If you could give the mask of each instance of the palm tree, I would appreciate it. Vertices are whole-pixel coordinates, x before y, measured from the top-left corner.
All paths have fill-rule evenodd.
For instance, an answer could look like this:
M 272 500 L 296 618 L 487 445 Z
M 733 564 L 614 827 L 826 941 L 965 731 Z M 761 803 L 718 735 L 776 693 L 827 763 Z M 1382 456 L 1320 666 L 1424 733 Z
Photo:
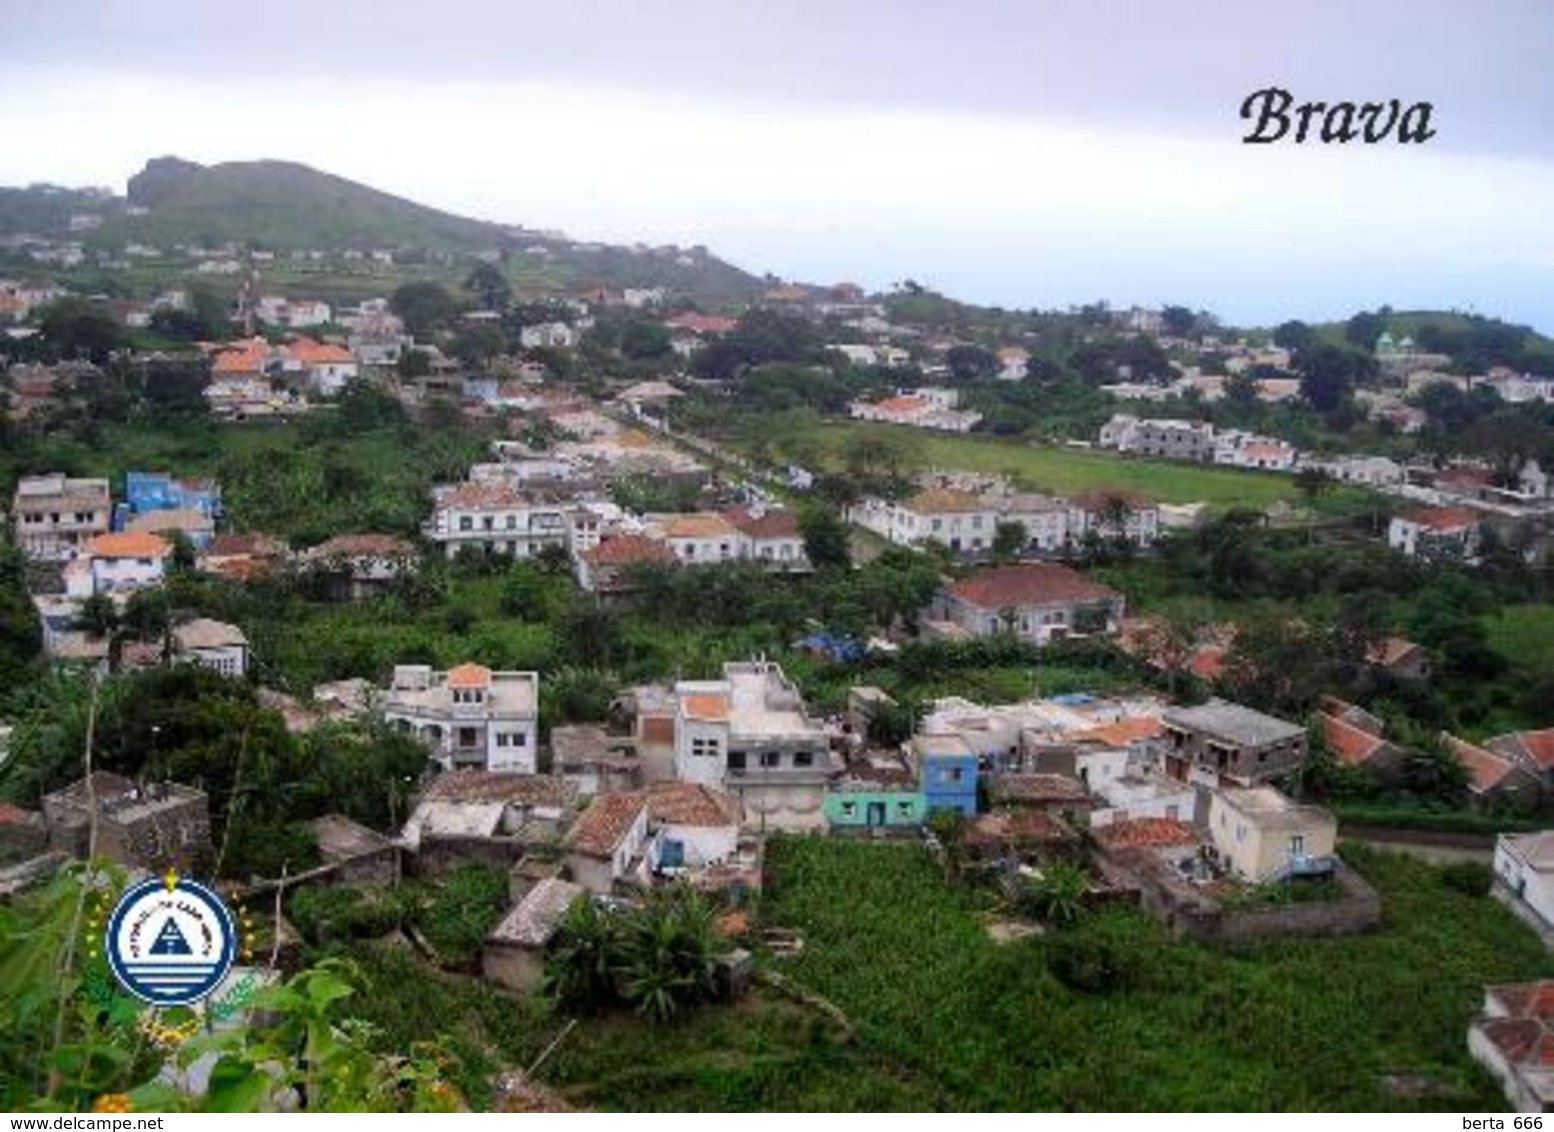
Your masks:
M 1035 910 L 1044 922 L 1053 927 L 1067 927 L 1076 922 L 1085 913 L 1083 898 L 1089 887 L 1088 877 L 1082 869 L 1068 861 L 1055 861 L 1044 866 L 1041 878 L 1029 886 L 1028 897 Z
M 547 953 L 542 986 L 545 992 L 570 1009 L 587 1013 L 597 1012 L 616 999 L 616 970 L 619 948 L 619 926 L 613 914 L 602 911 L 586 893 L 576 899 L 563 918 Z
M 710 997 L 714 987 L 713 976 L 716 948 L 712 911 L 704 899 L 691 888 L 678 887 L 654 893 L 643 907 L 628 916 L 622 940 L 621 988 L 626 1001 L 653 1021 L 666 1021 L 681 1007 Z

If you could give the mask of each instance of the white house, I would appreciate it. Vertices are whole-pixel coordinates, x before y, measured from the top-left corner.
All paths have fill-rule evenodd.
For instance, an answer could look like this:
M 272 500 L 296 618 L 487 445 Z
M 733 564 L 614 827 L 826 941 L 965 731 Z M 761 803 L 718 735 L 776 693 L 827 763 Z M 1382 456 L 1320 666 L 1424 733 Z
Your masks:
M 649 867 L 656 872 L 675 872 L 682 869 L 696 869 L 723 863 L 734 855 L 737 848 L 740 819 L 734 799 L 705 785 L 677 782 L 660 782 L 649 785 L 645 791 L 652 838 L 648 852 Z
M 172 554 L 172 544 L 158 535 L 142 533 L 112 533 L 96 536 L 79 556 L 64 569 L 65 592 L 71 598 L 84 599 L 97 594 L 118 595 L 159 584 L 164 580 L 167 563 Z
M 567 323 L 559 321 L 553 321 L 525 326 L 520 330 L 520 344 L 525 349 L 548 348 L 572 348 L 578 345 L 581 336 L 577 329 Z
M 574 882 L 596 895 L 611 894 L 616 881 L 629 877 L 645 877 L 649 821 L 647 801 L 642 793 L 634 792 L 598 795 L 568 831 L 562 843 L 566 864 Z
M 551 499 L 541 494 L 522 491 L 504 482 L 463 483 L 435 490 L 433 514 L 424 531 L 429 540 L 441 546 L 450 559 L 465 547 L 524 558 L 532 557 L 546 546 L 567 547 L 571 513 L 578 507 Z
M 997 510 L 989 501 L 968 492 L 944 488 L 930 488 L 900 503 L 871 498 L 854 505 L 848 512 L 848 519 L 899 545 L 915 546 L 933 539 L 954 550 L 981 551 L 991 547 L 998 518 Z
M 1497 837 L 1493 861 L 1493 867 L 1501 892 L 1537 917 L 1538 922 L 1548 929 L 1554 929 L 1554 832 L 1540 831 L 1520 834 L 1501 834 Z
M 1409 557 L 1445 558 L 1470 562 L 1476 560 L 1480 539 L 1481 514 L 1471 508 L 1460 506 L 1419 507 L 1394 516 L 1389 524 L 1388 545 Z
M 229 677 L 240 678 L 246 675 L 248 666 L 249 644 L 241 629 L 235 625 L 204 618 L 198 618 L 176 626 L 173 631 L 175 646 L 179 657 Z
M 1293 875 L 1330 869 L 1336 846 L 1337 822 L 1330 812 L 1320 807 L 1298 804 L 1271 786 L 1219 787 L 1209 794 L 1207 829 L 1215 851 L 1228 870 L 1243 881 L 1255 884 L 1266 883 Z
M 1038 645 L 1073 634 L 1082 635 L 1115 631 L 1125 609 L 1122 595 L 1062 565 L 1051 563 L 1029 563 L 985 569 L 945 586 L 931 608 L 935 619 L 947 621 L 974 636 L 991 636 L 1007 632 Z
M 495 671 L 478 664 L 466 663 L 442 673 L 423 665 L 396 665 L 392 683 L 377 705 L 385 719 L 427 742 L 445 768 L 467 767 L 532 774 L 537 770 L 538 730 L 538 676 L 535 672 Z

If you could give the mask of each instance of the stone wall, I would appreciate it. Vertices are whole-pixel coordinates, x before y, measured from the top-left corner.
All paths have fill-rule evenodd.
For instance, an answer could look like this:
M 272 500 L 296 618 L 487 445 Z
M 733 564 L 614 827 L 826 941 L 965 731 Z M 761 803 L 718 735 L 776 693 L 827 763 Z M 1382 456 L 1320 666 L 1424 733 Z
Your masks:
M 1273 938 L 1347 935 L 1374 929 L 1382 923 L 1380 895 L 1357 873 L 1341 864 L 1333 877 L 1343 892 L 1338 899 L 1252 907 L 1229 907 L 1173 873 L 1168 866 L 1146 851 L 1123 851 L 1101 861 L 1103 875 L 1114 884 L 1136 886 L 1142 908 L 1164 925 L 1176 937 L 1207 944 L 1240 945 Z

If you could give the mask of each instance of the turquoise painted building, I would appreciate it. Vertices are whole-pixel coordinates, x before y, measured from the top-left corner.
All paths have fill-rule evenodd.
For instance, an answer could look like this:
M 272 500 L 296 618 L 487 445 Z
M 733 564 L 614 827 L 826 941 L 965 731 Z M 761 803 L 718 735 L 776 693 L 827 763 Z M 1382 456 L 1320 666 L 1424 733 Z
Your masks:
M 829 786 L 823 804 L 823 812 L 829 829 L 837 831 L 898 828 L 913 829 L 921 826 L 927 815 L 927 802 L 912 772 L 901 760 L 888 757 L 877 757 L 851 763 L 845 774 Z

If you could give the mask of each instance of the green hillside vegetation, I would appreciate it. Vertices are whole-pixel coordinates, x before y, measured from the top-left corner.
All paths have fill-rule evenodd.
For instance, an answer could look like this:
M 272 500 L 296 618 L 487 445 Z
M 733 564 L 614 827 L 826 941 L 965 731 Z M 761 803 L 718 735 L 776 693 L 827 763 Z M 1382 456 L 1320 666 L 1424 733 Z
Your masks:
M 517 291 L 547 293 L 590 286 L 664 288 L 710 306 L 746 303 L 759 295 L 761 280 L 699 248 L 631 248 L 601 244 L 577 244 L 523 228 L 453 215 L 298 163 L 268 160 L 223 163 L 207 166 L 165 156 L 153 160 L 129 181 L 127 198 L 52 186 L 0 189 L 0 235 L 21 233 L 80 240 L 90 248 L 118 252 L 128 243 L 147 244 L 169 252 L 177 246 L 215 247 L 230 244 L 277 252 L 278 260 L 262 266 L 266 286 L 305 288 L 306 293 L 326 297 L 352 297 L 388 291 L 410 278 L 462 278 L 472 255 L 495 252 Z M 188 270 L 187 261 L 139 261 L 128 271 L 51 271 L 77 290 L 138 294 L 171 283 Z M 69 233 L 67 220 L 74 212 L 100 215 L 102 226 L 87 233 Z M 392 268 L 365 260 L 339 260 L 338 252 L 394 251 Z M 288 255 L 297 249 L 330 253 L 325 262 L 295 263 Z M 149 210 L 132 216 L 127 206 Z
M 1298 503 L 1298 493 L 1292 476 L 1139 458 L 1127 458 L 1101 452 L 1037 446 L 977 436 L 936 435 L 892 425 L 856 422 L 824 424 L 806 431 L 802 438 L 774 436 L 769 439 L 775 449 L 828 470 L 841 469 L 866 438 L 887 437 L 896 442 L 909 468 L 950 468 L 1006 475 L 1028 490 L 1067 495 L 1102 489 L 1128 490 L 1164 503 L 1206 502 L 1219 509 L 1235 506 L 1261 508 L 1279 501 Z M 1358 499 L 1359 493 L 1344 488 L 1323 500 L 1324 506 Z
M 129 180 L 129 203 L 149 208 L 149 214 L 106 221 L 89 242 L 110 248 L 130 239 L 157 245 L 191 242 L 205 246 L 244 242 L 279 251 L 303 248 L 396 248 L 416 246 L 435 251 L 473 251 L 500 246 L 505 234 L 497 225 L 458 217 L 295 163 L 275 161 L 232 162 L 205 167 L 165 157 L 148 163 L 146 169 Z

